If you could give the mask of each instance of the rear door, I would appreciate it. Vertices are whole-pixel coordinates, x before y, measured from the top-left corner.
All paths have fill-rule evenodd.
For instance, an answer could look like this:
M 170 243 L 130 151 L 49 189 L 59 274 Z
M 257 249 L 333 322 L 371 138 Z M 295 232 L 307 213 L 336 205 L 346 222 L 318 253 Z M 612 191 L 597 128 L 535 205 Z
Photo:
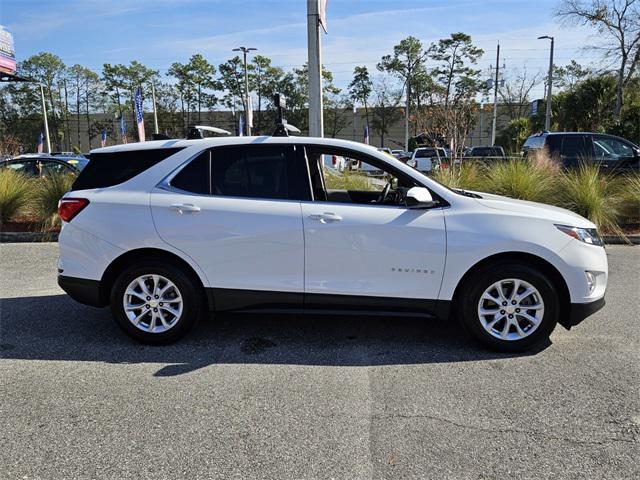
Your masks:
M 594 157 L 593 146 L 590 139 L 585 135 L 575 135 L 564 135 L 562 139 L 562 144 L 560 152 L 560 156 L 563 166 L 567 168 L 577 167 L 581 163 L 585 163 L 592 162 Z
M 159 234 L 163 240 L 188 255 L 204 270 L 213 293 L 217 310 L 226 310 L 284 306 L 302 306 L 304 261 L 304 244 L 300 204 L 301 194 L 296 179 L 294 147 L 289 145 L 243 145 L 220 147 L 205 151 L 153 191 L 151 198 L 151 207 L 154 221 Z

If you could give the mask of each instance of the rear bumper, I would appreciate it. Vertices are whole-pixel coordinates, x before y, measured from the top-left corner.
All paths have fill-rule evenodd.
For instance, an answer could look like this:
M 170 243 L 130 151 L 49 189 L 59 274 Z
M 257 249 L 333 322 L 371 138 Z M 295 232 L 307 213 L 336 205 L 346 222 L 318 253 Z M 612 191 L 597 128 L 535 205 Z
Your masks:
M 80 303 L 97 307 L 104 307 L 106 304 L 101 297 L 100 281 L 58 275 L 58 284 L 71 298 Z
M 568 318 L 562 319 L 559 323 L 566 328 L 569 329 L 573 326 L 577 325 L 585 319 L 600 310 L 605 306 L 605 298 L 603 297 L 595 301 L 587 303 L 572 303 L 570 309 Z

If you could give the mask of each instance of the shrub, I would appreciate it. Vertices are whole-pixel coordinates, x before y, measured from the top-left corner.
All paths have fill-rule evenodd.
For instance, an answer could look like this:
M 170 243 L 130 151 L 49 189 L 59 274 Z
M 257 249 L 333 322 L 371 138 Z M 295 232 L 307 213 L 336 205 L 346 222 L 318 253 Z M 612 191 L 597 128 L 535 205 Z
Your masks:
M 39 179 L 34 193 L 34 212 L 42 222 L 44 230 L 49 230 L 59 225 L 60 221 L 57 212 L 58 200 L 70 189 L 75 177 L 68 174 L 52 174 Z
M 597 165 L 587 163 L 583 163 L 577 168 L 566 172 L 561 175 L 561 190 L 560 195 L 563 207 L 567 208 L 587 218 L 595 224 L 599 229 L 620 235 L 623 235 L 618 222 L 622 214 L 623 198 L 623 178 L 602 173 Z
M 3 224 L 11 220 L 21 209 L 27 205 L 30 199 L 31 187 L 31 183 L 27 177 L 19 173 L 9 169 L 2 169 L 0 172 L 0 224 Z
M 486 191 L 518 199 L 547 203 L 551 203 L 557 190 L 557 180 L 558 176 L 554 170 L 555 166 L 551 163 L 547 163 L 519 159 L 493 163 L 488 166 L 486 177 Z
M 622 205 L 622 209 L 625 221 L 629 223 L 640 223 L 640 174 L 635 173 L 627 176 L 622 180 L 621 191 Z
M 432 175 L 435 180 L 444 185 L 451 188 L 457 188 L 471 190 L 482 190 L 486 182 L 486 168 L 483 164 L 474 162 L 468 162 L 461 165 L 448 168 L 435 170 Z
M 325 170 L 325 178 L 326 188 L 338 190 L 361 190 L 359 191 L 371 190 L 369 178 L 365 175 L 358 173 L 353 173 L 345 170 L 341 175 L 336 175 Z

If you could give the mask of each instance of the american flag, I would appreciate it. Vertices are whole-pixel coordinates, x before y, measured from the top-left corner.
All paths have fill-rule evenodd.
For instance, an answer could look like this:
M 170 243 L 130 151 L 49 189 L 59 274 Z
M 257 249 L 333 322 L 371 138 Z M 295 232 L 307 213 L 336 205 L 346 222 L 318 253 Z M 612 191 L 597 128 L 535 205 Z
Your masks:
M 107 133 L 106 129 L 103 129 L 101 135 L 101 147 L 105 147 L 107 142 Z
M 143 114 L 143 101 L 140 87 L 138 87 L 135 93 L 135 102 L 134 100 L 135 108 L 135 112 L 138 131 L 139 141 L 144 143 L 145 139 L 144 119 Z
M 129 143 L 127 141 L 127 127 L 126 122 L 123 115 L 120 118 L 120 130 L 122 141 L 123 144 Z
M 368 145 L 370 142 L 369 133 L 369 129 L 368 124 L 365 124 L 364 129 L 364 143 Z
M 37 149 L 37 153 L 43 153 L 44 143 L 44 136 L 42 132 L 41 131 L 38 138 Z

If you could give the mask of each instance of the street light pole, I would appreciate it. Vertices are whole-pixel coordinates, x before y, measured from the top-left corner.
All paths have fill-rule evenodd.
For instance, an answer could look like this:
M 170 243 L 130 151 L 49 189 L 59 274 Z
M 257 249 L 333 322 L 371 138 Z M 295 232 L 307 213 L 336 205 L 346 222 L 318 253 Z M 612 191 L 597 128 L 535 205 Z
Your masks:
M 44 122 L 45 134 L 47 149 L 47 153 L 51 153 L 51 147 L 49 130 L 48 123 L 46 106 L 44 92 L 43 84 L 39 84 L 41 96 L 42 108 Z
M 548 76 L 547 83 L 547 97 L 546 106 L 545 129 L 546 131 L 550 131 L 551 125 L 551 115 L 552 111 L 551 107 L 552 99 L 552 90 L 553 68 L 554 42 L 554 37 L 550 36 L 542 36 L 537 39 L 550 39 L 550 55 Z
M 309 135 L 313 137 L 324 137 L 323 126 L 322 70 L 321 40 L 320 35 L 320 19 L 319 4 L 318 0 L 307 0 L 307 24 L 308 46 L 308 81 L 309 103 Z
M 248 48 L 243 46 L 241 47 L 235 48 L 231 51 L 243 51 L 244 72 L 245 92 L 245 121 L 247 137 L 251 135 L 251 122 L 249 118 L 249 96 L 248 79 L 247 60 L 247 56 L 248 52 L 258 50 L 255 48 L 250 47 Z
M 494 94 L 493 117 L 492 122 L 491 147 L 495 145 L 496 138 L 497 118 L 498 87 L 499 83 L 499 73 L 500 65 L 499 67 L 500 55 L 500 46 L 499 42 L 497 46 L 496 67 L 495 77 Z

